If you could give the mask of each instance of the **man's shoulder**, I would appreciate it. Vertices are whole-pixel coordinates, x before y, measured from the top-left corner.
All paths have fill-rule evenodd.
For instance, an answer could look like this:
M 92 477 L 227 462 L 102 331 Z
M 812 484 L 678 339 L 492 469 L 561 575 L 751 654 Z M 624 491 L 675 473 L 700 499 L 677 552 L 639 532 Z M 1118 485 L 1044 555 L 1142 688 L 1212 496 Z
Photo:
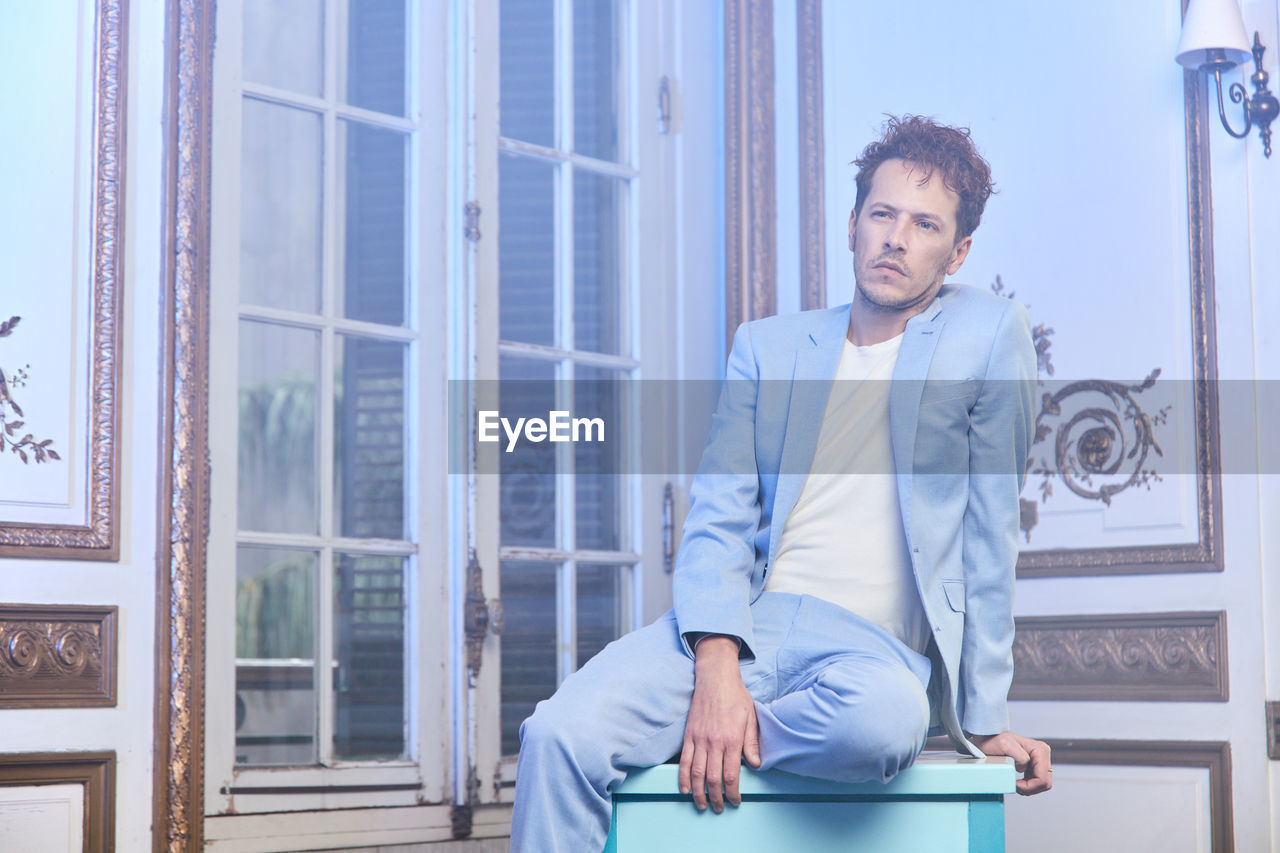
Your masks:
M 1029 316 L 1025 307 L 1019 301 L 979 288 L 966 285 L 947 284 L 939 291 L 942 313 L 947 323 L 947 329 L 953 333 L 989 339 L 999 334 L 1020 334 L 1022 329 L 1029 328 Z M 997 331 L 1003 328 L 1003 333 Z
M 938 294 L 944 311 L 951 315 L 965 315 L 977 317 L 990 317 L 998 319 L 1013 306 L 1021 307 L 1021 304 L 1012 299 L 975 286 L 960 284 L 944 284 Z

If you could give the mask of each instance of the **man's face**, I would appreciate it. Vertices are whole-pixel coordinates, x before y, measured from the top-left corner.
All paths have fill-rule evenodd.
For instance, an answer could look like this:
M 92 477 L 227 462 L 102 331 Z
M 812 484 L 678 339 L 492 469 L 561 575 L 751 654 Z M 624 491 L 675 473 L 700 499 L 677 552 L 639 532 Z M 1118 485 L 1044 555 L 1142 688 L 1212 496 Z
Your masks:
M 855 280 L 859 297 L 871 305 L 890 312 L 910 311 L 914 315 L 933 299 L 946 276 L 958 271 L 972 244 L 969 236 L 956 243 L 958 195 L 948 189 L 937 173 L 922 183 L 922 172 L 899 158 L 883 162 L 876 170 L 862 208 L 851 213 L 849 224 L 849 247 L 854 253 Z

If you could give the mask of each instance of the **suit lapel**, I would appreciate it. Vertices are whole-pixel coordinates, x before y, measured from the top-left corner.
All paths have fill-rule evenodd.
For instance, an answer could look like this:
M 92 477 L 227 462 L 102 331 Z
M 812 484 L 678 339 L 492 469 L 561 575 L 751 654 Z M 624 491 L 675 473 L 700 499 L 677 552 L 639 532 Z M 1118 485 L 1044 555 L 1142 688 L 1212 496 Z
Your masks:
M 768 563 L 773 564 L 780 542 L 782 525 L 794 506 L 810 470 L 828 397 L 839 363 L 848 329 L 848 311 L 832 312 L 802 340 L 796 352 L 789 405 L 780 459 L 780 469 L 773 507 Z
M 890 391 L 890 427 L 901 514 L 909 543 L 911 538 L 912 477 L 920 401 L 933 354 L 945 322 L 938 316 L 941 310 L 941 300 L 935 299 L 928 309 L 908 321 L 893 373 L 893 384 Z

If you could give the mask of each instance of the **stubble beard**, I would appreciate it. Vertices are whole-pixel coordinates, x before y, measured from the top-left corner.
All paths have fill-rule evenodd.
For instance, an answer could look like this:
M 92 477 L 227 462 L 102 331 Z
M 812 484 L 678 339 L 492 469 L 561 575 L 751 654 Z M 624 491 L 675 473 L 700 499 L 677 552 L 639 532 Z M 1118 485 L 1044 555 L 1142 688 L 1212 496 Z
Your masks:
M 913 296 L 905 296 L 898 299 L 884 298 L 876 295 L 871 287 L 864 286 L 855 263 L 855 282 L 856 300 L 866 307 L 876 312 L 898 313 L 927 305 L 936 295 L 942 284 L 946 274 L 946 266 L 935 271 L 933 282 L 919 293 Z M 877 263 L 883 258 L 878 258 L 872 263 Z

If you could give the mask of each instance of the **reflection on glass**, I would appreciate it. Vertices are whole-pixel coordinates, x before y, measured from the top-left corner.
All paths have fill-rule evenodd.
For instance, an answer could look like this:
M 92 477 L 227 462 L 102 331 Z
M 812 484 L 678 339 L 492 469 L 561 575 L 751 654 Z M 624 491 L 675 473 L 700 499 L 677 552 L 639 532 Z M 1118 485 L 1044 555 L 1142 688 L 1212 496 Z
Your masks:
M 347 318 L 400 326 L 405 322 L 406 212 L 406 136 L 400 132 L 376 128 L 356 122 L 338 121 L 341 164 L 340 185 L 344 208 L 344 261 L 338 300 Z
M 554 0 L 500 0 L 500 132 L 502 136 L 550 147 L 555 145 L 554 119 L 555 113 L 554 38 L 556 14 Z
M 618 550 L 623 547 L 623 498 L 628 479 L 624 476 L 622 436 L 633 432 L 623 427 L 631 413 L 627 395 L 631 388 L 626 372 L 578 365 L 575 369 L 573 388 L 573 416 L 603 420 L 603 441 L 577 441 L 571 445 L 574 455 L 574 483 L 576 502 L 575 528 L 577 549 Z M 599 438 L 593 432 L 591 438 Z
M 622 196 L 622 180 L 577 169 L 574 175 L 574 301 L 573 332 L 575 349 L 616 354 L 620 352 L 621 302 L 622 289 L 620 260 L 620 207 Z
M 499 426 L 498 454 L 500 479 L 500 542 L 505 545 L 555 546 L 557 542 L 556 471 L 556 448 L 562 446 L 545 441 L 534 443 L 520 438 L 509 453 L 507 433 Z M 498 411 L 514 428 L 520 418 L 537 417 L 546 420 L 549 412 L 555 409 L 555 367 L 552 363 L 512 357 L 501 357 L 499 366 L 500 380 Z
M 343 537 L 404 539 L 405 427 L 405 378 L 406 344 L 339 335 L 337 374 L 335 384 L 335 436 L 334 495 L 335 529 Z
M 616 160 L 618 156 L 618 103 L 616 13 L 614 0 L 573 0 L 574 29 L 574 149 L 576 153 L 607 160 Z
M 334 755 L 337 760 L 395 759 L 405 756 L 406 730 L 405 627 L 404 558 L 337 554 L 335 558 L 334 592 L 335 708 Z
M 318 533 L 316 458 L 317 390 L 320 339 L 318 332 L 253 321 L 241 321 L 239 347 L 238 527 L 242 530 L 301 533 Z
M 576 566 L 577 608 L 577 649 L 576 666 L 580 668 L 609 643 L 618 638 L 627 630 L 627 613 L 630 605 L 628 579 L 631 570 L 628 566 L 580 564 Z
M 240 299 L 244 303 L 311 312 L 319 312 L 321 279 L 322 149 L 320 117 L 315 113 L 247 98 L 243 101 L 243 129 L 241 179 L 241 220 Z
M 504 561 L 499 569 L 505 625 L 501 637 L 501 688 L 500 721 L 503 754 L 515 754 L 519 748 L 518 726 L 531 714 L 537 702 L 552 695 L 558 684 L 556 603 L 557 577 L 560 565 L 556 563 Z
M 554 166 L 523 157 L 503 154 L 499 159 L 499 332 L 501 339 L 548 345 L 554 344 L 555 314 Z
M 346 20 L 346 67 L 339 72 L 339 97 L 352 106 L 395 115 L 405 115 L 406 53 L 406 9 L 404 0 L 352 0 L 342 3 Z
M 322 94 L 324 5 L 322 0 L 250 0 L 244 4 L 243 31 L 243 71 L 245 80 L 318 97 Z
M 315 583 L 317 560 L 316 552 L 241 546 L 237 549 L 236 624 L 235 643 L 236 665 L 236 763 L 242 765 L 298 765 L 317 762 L 315 688 Z

